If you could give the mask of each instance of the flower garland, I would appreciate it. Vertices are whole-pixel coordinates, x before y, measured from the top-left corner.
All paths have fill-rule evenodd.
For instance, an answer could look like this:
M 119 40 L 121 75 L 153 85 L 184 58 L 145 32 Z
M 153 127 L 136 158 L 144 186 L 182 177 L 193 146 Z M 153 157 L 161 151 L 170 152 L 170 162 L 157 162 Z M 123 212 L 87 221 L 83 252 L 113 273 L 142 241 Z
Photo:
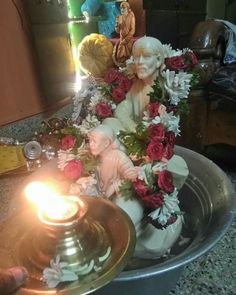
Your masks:
M 165 57 L 165 66 L 153 86 L 150 95 L 150 103 L 144 111 L 143 116 L 137 123 L 135 132 L 120 131 L 119 139 L 126 149 L 127 153 L 138 168 L 138 176 L 135 181 L 123 181 L 120 187 L 120 194 L 126 198 L 137 198 L 143 203 L 145 210 L 144 222 L 149 223 L 159 229 L 163 229 L 176 221 L 178 215 L 182 214 L 178 208 L 178 191 L 174 184 L 173 174 L 168 169 L 168 163 L 174 155 L 174 148 L 176 137 L 180 133 L 179 124 L 179 114 L 187 109 L 187 99 L 191 88 L 197 83 L 198 75 L 192 71 L 198 60 L 190 49 L 174 50 L 168 45 L 164 45 Z M 133 76 L 133 63 L 132 58 L 127 62 L 126 73 L 116 69 L 111 69 L 105 74 L 104 79 L 97 80 L 91 77 L 84 81 L 82 90 L 74 97 L 74 111 L 72 115 L 72 121 L 68 121 L 66 125 L 60 131 L 58 158 L 58 166 L 64 178 L 70 182 L 70 193 L 97 196 L 101 194 L 96 173 L 97 159 L 90 153 L 87 141 L 87 135 L 90 130 L 102 123 L 103 119 L 113 116 L 116 106 L 125 99 L 126 94 L 132 86 Z M 51 261 L 51 268 L 44 269 L 43 278 L 50 288 L 54 288 L 61 282 L 78 280 L 80 276 L 93 271 L 99 271 L 101 266 L 97 267 L 93 261 L 73 271 L 68 270 L 67 265 L 61 261 L 59 256 L 55 261 Z M 110 254 L 110 247 L 103 259 L 106 260 Z
M 86 135 L 88 131 L 102 123 L 102 120 L 108 117 L 112 117 L 116 108 L 119 103 L 125 99 L 126 94 L 132 86 L 132 79 L 128 77 L 125 73 L 115 68 L 110 68 L 105 74 L 103 79 L 97 79 L 90 77 L 85 82 L 82 89 L 74 98 L 74 112 L 72 115 L 72 119 L 77 125 L 82 134 Z M 81 114 L 81 109 L 86 110 L 86 114 Z M 81 117 L 83 118 L 81 122 Z
M 138 122 L 135 132 L 129 132 L 121 131 L 119 137 L 131 158 L 139 164 L 140 168 L 138 177 L 136 181 L 132 183 L 127 181 L 120 187 L 122 194 L 127 194 L 131 197 L 138 197 L 143 203 L 146 209 L 146 213 L 145 221 L 152 224 L 158 228 L 164 228 L 176 221 L 177 217 L 182 212 L 176 211 L 177 206 L 179 202 L 177 196 L 178 192 L 174 185 L 174 179 L 172 174 L 168 169 L 168 162 L 174 154 L 174 148 L 176 137 L 180 133 L 179 124 L 179 113 L 187 111 L 187 100 L 190 90 L 198 82 L 198 75 L 192 71 L 197 62 L 196 57 L 192 51 L 188 49 L 174 51 L 169 45 L 164 45 L 165 57 L 165 68 L 153 85 L 153 91 L 149 94 L 150 98 L 150 102 L 143 114 L 142 119 Z
M 158 228 L 163 228 L 174 222 L 180 213 L 175 210 L 178 200 L 177 196 L 178 192 L 174 185 L 173 175 L 168 169 L 168 162 L 174 154 L 174 146 L 176 138 L 180 133 L 179 124 L 179 113 L 186 111 L 187 101 L 190 90 L 197 82 L 197 74 L 192 72 L 198 60 L 190 49 L 174 50 L 168 45 L 164 45 L 165 59 L 165 65 L 158 78 L 153 85 L 149 104 L 143 113 L 143 117 L 137 123 L 135 132 L 120 131 L 119 139 L 125 147 L 128 154 L 135 164 L 139 166 L 139 175 L 135 182 L 124 181 L 120 188 L 121 194 L 127 197 L 137 197 L 142 201 L 147 213 L 146 220 Z M 133 63 L 131 58 L 128 62 L 126 72 L 122 72 L 118 69 L 111 68 L 105 75 L 103 79 L 96 80 L 91 77 L 84 83 L 84 87 L 74 99 L 73 128 L 77 130 L 77 139 L 71 130 L 61 141 L 62 149 L 58 151 L 59 161 L 59 166 L 66 178 L 71 180 L 71 193 L 86 193 L 94 195 L 99 194 L 96 185 L 98 184 L 96 176 L 96 161 L 90 154 L 86 142 L 86 134 L 93 128 L 102 123 L 102 120 L 113 115 L 117 105 L 122 101 L 132 85 L 133 80 L 127 73 L 132 74 Z M 87 110 L 84 114 L 80 110 Z

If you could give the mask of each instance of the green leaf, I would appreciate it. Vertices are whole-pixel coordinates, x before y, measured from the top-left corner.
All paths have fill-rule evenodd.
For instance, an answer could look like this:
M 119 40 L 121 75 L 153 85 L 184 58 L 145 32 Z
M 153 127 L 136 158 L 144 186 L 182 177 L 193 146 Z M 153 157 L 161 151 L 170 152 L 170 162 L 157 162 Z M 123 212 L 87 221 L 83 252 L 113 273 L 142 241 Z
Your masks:
M 119 191 L 123 198 L 124 196 L 125 200 L 131 200 L 135 198 L 135 192 L 133 188 L 133 185 L 131 181 L 126 180 L 124 181 L 123 181 L 119 187 Z

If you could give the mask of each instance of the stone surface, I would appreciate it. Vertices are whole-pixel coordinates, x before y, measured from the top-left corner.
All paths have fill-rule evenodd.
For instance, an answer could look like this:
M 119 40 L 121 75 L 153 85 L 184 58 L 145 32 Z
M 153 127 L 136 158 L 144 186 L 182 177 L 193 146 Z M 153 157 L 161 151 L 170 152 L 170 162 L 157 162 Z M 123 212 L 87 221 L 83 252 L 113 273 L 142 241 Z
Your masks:
M 169 295 L 218 295 L 236 295 L 236 221 L 236 216 L 235 220 L 222 240 L 218 242 L 214 248 L 208 253 L 186 267 L 175 289 L 170 292 Z M 236 171 L 228 168 L 222 167 L 236 188 Z

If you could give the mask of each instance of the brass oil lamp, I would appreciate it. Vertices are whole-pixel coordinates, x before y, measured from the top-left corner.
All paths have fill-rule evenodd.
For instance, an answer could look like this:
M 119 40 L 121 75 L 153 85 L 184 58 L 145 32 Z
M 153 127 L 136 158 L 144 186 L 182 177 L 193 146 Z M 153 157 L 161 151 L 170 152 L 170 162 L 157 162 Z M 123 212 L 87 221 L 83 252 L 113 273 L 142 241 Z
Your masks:
M 41 204 L 37 210 L 37 214 L 28 206 L 10 218 L 1 230 L 2 240 L 5 245 L 9 250 L 9 256 L 5 255 L 4 259 L 7 263 L 7 266 L 20 265 L 25 266 L 28 271 L 30 276 L 25 286 L 19 290 L 17 294 L 36 294 L 40 295 L 47 294 L 87 294 L 103 286 L 109 282 L 123 270 L 133 253 L 135 245 L 135 229 L 129 217 L 119 208 L 111 202 L 102 198 L 83 196 L 61 196 L 52 194 L 52 198 Z M 89 270 L 78 276 L 78 280 L 71 282 L 65 282 L 59 283 L 57 287 L 50 289 L 42 279 L 44 269 L 50 267 L 50 261 L 55 260 L 59 255 L 60 261 L 67 264 L 67 268 L 72 271 L 76 271 L 83 266 L 88 266 Z M 37 193 L 42 202 L 42 191 L 36 187 L 33 193 L 33 198 L 37 199 Z M 0 250 L 0 259 L 2 259 L 1 254 Z

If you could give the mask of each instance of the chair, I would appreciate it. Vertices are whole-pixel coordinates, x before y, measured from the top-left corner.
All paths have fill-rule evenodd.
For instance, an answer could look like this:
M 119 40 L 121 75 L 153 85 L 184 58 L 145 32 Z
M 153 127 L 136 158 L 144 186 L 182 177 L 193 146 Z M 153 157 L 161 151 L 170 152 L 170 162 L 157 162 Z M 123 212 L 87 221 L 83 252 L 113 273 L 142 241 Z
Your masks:
M 190 47 L 198 57 L 199 63 L 197 67 L 200 75 L 200 83 L 197 89 L 192 91 L 189 98 L 190 112 L 188 117 L 182 117 L 182 131 L 183 129 L 182 139 L 180 139 L 179 144 L 200 152 L 206 152 L 212 145 L 228 146 L 234 149 L 236 158 L 236 62 L 225 64 L 223 62 L 225 55 L 226 46 L 229 39 L 229 30 L 222 22 L 214 20 L 206 20 L 198 23 L 195 27 L 192 34 L 190 42 Z

